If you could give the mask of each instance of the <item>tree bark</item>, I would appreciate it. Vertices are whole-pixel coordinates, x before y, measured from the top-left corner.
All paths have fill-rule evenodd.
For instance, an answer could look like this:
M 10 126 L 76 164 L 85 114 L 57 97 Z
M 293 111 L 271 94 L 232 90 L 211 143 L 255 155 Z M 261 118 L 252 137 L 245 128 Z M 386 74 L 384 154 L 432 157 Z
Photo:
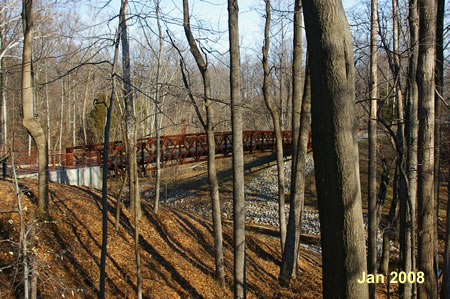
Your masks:
M 370 33 L 371 37 L 370 48 L 370 112 L 368 128 L 369 159 L 368 182 L 368 273 L 376 275 L 377 255 L 377 200 L 376 191 L 377 161 L 377 110 L 378 88 L 378 60 L 377 31 L 378 7 L 378 0 L 371 0 L 371 29 Z M 376 284 L 369 284 L 369 294 L 370 298 L 376 298 Z
M 33 26 L 32 11 L 33 0 L 23 0 L 22 15 L 24 39 L 23 44 L 22 78 L 22 87 L 21 91 L 22 95 L 23 117 L 23 125 L 32 137 L 36 144 L 38 152 L 39 184 L 38 204 L 40 213 L 44 214 L 48 214 L 48 153 L 47 142 L 45 132 L 42 128 L 37 117 L 35 117 L 34 113 L 32 73 L 32 30 Z
M 238 24 L 238 4 L 237 0 L 228 0 L 228 14 L 229 18 L 228 22 L 230 54 L 230 87 L 231 105 L 232 127 L 232 141 L 233 153 L 232 157 L 233 173 L 233 211 L 234 261 L 234 298 L 246 298 L 245 266 L 245 208 L 244 185 L 244 170 L 242 122 L 242 117 L 241 96 L 240 92 L 241 88 L 240 65 L 239 33 Z
M 264 75 L 262 89 L 265 103 L 271 115 L 275 134 L 276 142 L 277 169 L 278 175 L 278 190 L 279 212 L 279 222 L 280 240 L 281 252 L 283 252 L 285 243 L 286 233 L 285 199 L 285 177 L 284 173 L 283 150 L 280 116 L 279 111 L 274 104 L 270 95 L 269 84 L 270 76 L 269 63 L 268 59 L 270 44 L 270 36 L 269 38 L 271 17 L 270 0 L 265 0 L 265 6 L 266 16 L 264 34 L 263 58 L 262 60 Z
M 356 282 L 367 268 L 364 239 L 359 171 L 358 143 L 356 133 L 357 126 L 354 109 L 355 94 L 353 48 L 349 27 L 341 1 L 333 0 L 325 1 L 313 0 L 304 2 L 304 13 L 310 63 L 315 66 L 311 69 L 312 117 L 312 135 L 316 182 L 318 196 L 321 232 L 323 269 L 323 298 L 368 298 L 368 285 Z
M 215 157 L 215 148 L 216 146 L 214 134 L 214 126 L 213 122 L 214 118 L 214 111 L 210 100 L 211 94 L 211 90 L 210 77 L 207 63 L 201 54 L 191 30 L 189 18 L 189 7 L 188 0 L 184 0 L 183 3 L 184 27 L 185 34 L 189 44 L 191 52 L 195 59 L 198 68 L 201 73 L 203 82 L 203 93 L 206 112 L 206 122 L 204 127 L 207 137 L 208 159 L 208 176 L 210 188 L 210 193 L 212 204 L 212 211 L 214 238 L 215 257 L 216 277 L 221 287 L 225 287 L 224 261 L 223 254 L 223 245 L 222 224 L 219 188 L 216 170 Z
M 436 274 L 434 270 L 434 238 L 435 210 L 433 193 L 434 163 L 434 106 L 435 84 L 434 72 L 435 64 L 436 8 L 434 0 L 419 0 L 419 47 L 417 77 L 419 109 L 419 124 L 418 141 L 419 145 L 418 152 L 418 214 L 419 224 L 418 228 L 419 242 L 418 265 L 419 271 L 423 271 L 426 279 L 423 284 L 419 284 L 418 294 L 418 298 L 437 298 L 437 291 Z

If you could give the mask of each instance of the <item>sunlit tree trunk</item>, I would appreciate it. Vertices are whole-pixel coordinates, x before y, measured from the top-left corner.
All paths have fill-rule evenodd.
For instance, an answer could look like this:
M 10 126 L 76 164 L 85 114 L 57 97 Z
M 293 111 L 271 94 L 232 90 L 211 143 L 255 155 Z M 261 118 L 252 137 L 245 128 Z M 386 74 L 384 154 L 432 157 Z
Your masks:
M 24 37 L 23 46 L 22 75 L 22 87 L 21 91 L 22 95 L 23 117 L 23 126 L 25 127 L 36 143 L 39 157 L 38 156 L 39 178 L 39 192 L 38 199 L 39 209 L 41 213 L 48 214 L 48 153 L 47 142 L 45 132 L 42 128 L 37 117 L 34 114 L 32 68 L 32 30 L 33 26 L 32 11 L 33 0 L 23 0 L 22 15 Z
M 369 159 L 368 182 L 368 273 L 376 275 L 377 255 L 377 198 L 376 194 L 377 158 L 377 109 L 378 87 L 378 55 L 377 36 L 378 2 L 377 0 L 371 0 L 371 29 L 370 34 L 371 38 L 370 47 L 370 112 L 368 128 Z M 369 292 L 370 298 L 376 298 L 376 284 L 369 284 Z
M 139 181 L 137 165 L 136 140 L 136 119 L 135 104 L 131 82 L 130 56 L 128 30 L 128 20 L 129 16 L 128 7 L 128 0 L 121 0 L 120 33 L 121 33 L 122 55 L 123 81 L 123 87 L 125 95 L 125 121 L 126 127 L 127 157 L 128 167 L 129 189 L 130 206 L 131 214 L 134 218 L 135 230 L 135 247 L 136 269 L 137 283 L 136 296 L 140 299 L 142 298 L 142 289 L 141 268 L 139 248 L 139 222 L 141 215 L 141 205 L 139 187 Z
M 244 185 L 244 170 L 242 122 L 241 91 L 240 60 L 239 38 L 238 19 L 238 4 L 237 0 L 228 0 L 228 20 L 230 55 L 230 85 L 231 105 L 232 127 L 232 143 L 233 153 L 232 157 L 233 173 L 233 199 L 234 255 L 234 298 L 246 298 L 245 263 L 245 208 Z
M 221 286 L 225 287 L 224 259 L 223 254 L 223 243 L 222 226 L 221 209 L 219 193 L 219 188 L 216 170 L 215 157 L 215 148 L 216 146 L 214 134 L 214 111 L 211 100 L 211 85 L 207 62 L 203 58 L 191 31 L 189 16 L 189 7 L 188 0 L 183 0 L 184 26 L 184 31 L 190 47 L 190 50 L 196 61 L 198 68 L 202 75 L 203 85 L 203 93 L 206 112 L 206 123 L 202 122 L 207 135 L 208 159 L 208 174 L 210 189 L 210 194 L 212 202 L 212 211 L 214 238 L 216 278 Z
M 280 116 L 279 111 L 274 104 L 270 95 L 269 84 L 270 76 L 268 56 L 270 45 L 270 35 L 269 37 L 271 15 L 270 4 L 270 0 L 265 0 L 266 13 L 266 17 L 264 33 L 263 59 L 262 59 L 264 75 L 262 89 L 265 103 L 271 115 L 276 139 L 277 170 L 278 176 L 278 189 L 279 211 L 279 223 L 281 252 L 283 252 L 285 243 L 286 233 L 285 201 L 285 178 L 284 173 L 283 150 Z
M 308 50 L 311 67 L 312 138 L 316 181 L 319 205 L 323 269 L 323 298 L 368 298 L 368 285 L 356 282 L 367 269 L 364 231 L 363 226 L 359 169 L 358 144 L 356 133 L 357 126 L 354 109 L 355 88 L 353 46 L 349 27 L 341 1 L 333 0 L 326 1 L 312 0 L 303 2 Z
M 425 279 L 424 283 L 418 285 L 418 298 L 437 298 L 437 291 L 436 274 L 434 270 L 434 226 L 436 217 L 433 192 L 434 173 L 434 112 L 435 80 L 434 75 L 435 63 L 436 9 L 435 0 L 419 0 L 419 50 L 417 75 L 419 111 L 418 154 L 418 231 L 419 240 L 418 265 L 418 270 L 424 272 Z

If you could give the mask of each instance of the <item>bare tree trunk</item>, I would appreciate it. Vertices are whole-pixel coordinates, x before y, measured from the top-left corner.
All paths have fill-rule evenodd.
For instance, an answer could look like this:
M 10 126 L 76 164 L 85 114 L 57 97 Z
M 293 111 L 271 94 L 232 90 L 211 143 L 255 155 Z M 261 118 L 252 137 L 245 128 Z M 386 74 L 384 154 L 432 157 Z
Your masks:
M 72 129 L 72 146 L 75 147 L 76 145 L 76 104 L 74 100 L 73 107 L 73 112 Z
M 136 265 L 137 287 L 137 298 L 142 299 L 142 288 L 141 269 L 139 247 L 139 222 L 141 215 L 141 206 L 139 190 L 139 181 L 137 165 L 136 142 L 136 116 L 134 99 L 131 84 L 130 55 L 129 51 L 128 20 L 129 16 L 128 11 L 128 0 L 122 0 L 121 3 L 120 28 L 122 48 L 123 87 L 125 94 L 125 105 L 126 111 L 125 118 L 126 128 L 127 154 L 129 186 L 130 209 L 135 223 L 135 251 Z
M 119 47 L 121 32 L 121 26 L 123 21 L 122 6 L 121 4 L 119 24 L 114 40 L 114 53 L 111 74 L 111 91 L 109 105 L 106 103 L 98 103 L 106 105 L 106 119 L 104 133 L 103 162 L 102 160 L 102 197 L 101 201 L 102 205 L 102 242 L 100 264 L 100 272 L 99 293 L 98 297 L 101 299 L 105 298 L 106 259 L 107 249 L 107 229 L 108 201 L 107 202 L 108 190 L 107 184 L 108 182 L 108 166 L 109 162 L 108 158 L 109 154 L 109 137 L 115 94 L 115 85 L 116 67 L 118 63 Z
M 8 119 L 7 114 L 8 116 L 7 109 L 7 93 L 5 89 L 7 85 L 8 79 L 7 81 L 8 77 L 5 73 L 4 80 L 4 84 L 2 88 L 3 89 L 2 96 L 2 126 L 4 142 L 4 146 L 3 150 L 6 151 L 8 147 L 8 141 L 7 143 L 8 137 Z
M 303 207 L 304 173 L 303 169 L 305 154 L 302 147 L 298 148 L 302 140 L 299 140 L 301 134 L 300 129 L 301 123 L 300 118 L 306 116 L 301 113 L 302 109 L 301 79 L 302 69 L 302 27 L 301 0 L 295 1 L 294 14 L 293 64 L 292 69 L 292 86 L 293 90 L 292 99 L 292 118 L 291 122 L 292 132 L 292 149 L 291 194 L 290 200 L 291 204 L 287 231 L 286 244 L 283 254 L 282 263 L 279 279 L 282 285 L 288 285 L 292 277 L 296 275 L 297 264 L 298 248 L 300 240 L 301 228 L 301 216 Z M 301 161 L 297 163 L 298 157 L 301 157 Z M 305 91 L 309 88 L 305 84 Z
M 313 0 L 304 2 L 305 24 L 310 62 L 312 66 L 311 71 L 312 115 L 312 137 L 317 191 L 318 195 L 321 231 L 323 270 L 323 298 L 368 298 L 368 285 L 357 281 L 367 269 L 364 239 L 359 171 L 358 143 L 356 133 L 357 125 L 354 110 L 354 100 L 355 94 L 353 48 L 349 27 L 341 1 L 331 0 L 327 1 Z
M 370 60 L 370 112 L 368 128 L 369 159 L 368 182 L 368 273 L 376 276 L 377 254 L 377 215 L 376 211 L 377 203 L 376 189 L 377 163 L 377 110 L 378 88 L 378 60 L 377 31 L 378 7 L 378 0 L 371 0 L 371 25 Z M 370 298 L 376 298 L 376 284 L 369 284 L 369 292 Z
M 36 143 L 39 157 L 38 156 L 39 172 L 39 188 L 38 203 L 40 213 L 48 214 L 48 151 L 45 133 L 40 124 L 38 119 L 34 116 L 33 99 L 32 70 L 32 29 L 33 25 L 32 16 L 32 0 L 23 0 L 23 6 L 22 17 L 24 34 L 23 49 L 22 76 L 22 91 L 23 121 L 23 126 L 25 127 Z
M 23 272 L 24 294 L 24 298 L 27 299 L 30 297 L 29 264 L 28 266 L 28 246 L 26 238 L 22 204 L 21 196 L 21 192 L 18 183 L 15 162 L 14 151 L 12 154 L 12 164 L 14 181 L 15 183 L 18 207 L 18 211 L 20 219 L 20 228 L 19 243 L 21 251 L 23 267 Z
M 392 0 L 393 16 L 393 63 L 391 68 L 395 82 L 394 83 L 394 93 L 397 112 L 397 129 L 396 140 L 397 150 L 399 157 L 398 161 L 399 173 L 399 188 L 398 192 L 400 207 L 400 243 L 402 270 L 406 273 L 411 272 L 411 258 L 411 236 L 412 232 L 410 227 L 411 219 L 409 212 L 410 208 L 408 204 L 408 181 L 406 168 L 407 162 L 407 144 L 405 136 L 404 123 L 404 114 L 403 99 L 400 68 L 399 37 L 398 2 L 398 0 Z M 411 298 L 412 294 L 412 284 L 408 282 L 400 285 L 400 293 L 403 298 Z
M 447 187 L 447 205 L 446 228 L 445 244 L 444 257 L 444 263 L 443 267 L 444 271 L 441 291 L 440 298 L 443 299 L 449 299 L 450 297 L 449 290 L 450 292 L 450 279 L 449 275 L 450 267 L 450 203 L 450 188 Z M 447 162 L 448 167 L 447 176 L 447 185 L 450 186 L 450 158 Z M 450 142 L 448 146 L 450 148 Z
M 232 143 L 233 153 L 232 157 L 233 171 L 233 211 L 234 243 L 234 298 L 246 298 L 245 264 L 245 208 L 244 185 L 244 170 L 242 122 L 241 101 L 241 96 L 240 92 L 241 88 L 240 65 L 239 33 L 238 24 L 238 4 L 237 0 L 228 0 L 228 14 L 229 18 L 228 22 L 230 54 L 230 86 L 231 104 L 232 126 Z
M 419 0 L 419 14 L 420 18 L 419 29 L 419 50 L 417 76 L 419 109 L 419 125 L 418 142 L 420 146 L 418 149 L 418 214 L 419 224 L 418 228 L 419 242 L 418 265 L 419 271 L 423 271 L 426 279 L 423 284 L 419 284 L 418 298 L 437 298 L 437 291 L 436 274 L 434 270 L 434 237 L 435 211 L 433 191 L 434 153 L 434 105 L 435 85 L 434 70 L 435 64 L 436 8 L 434 0 Z
M 417 0 L 409 0 L 410 51 L 409 58 L 407 102 L 405 129 L 405 133 L 407 144 L 407 169 L 408 185 L 407 200 L 409 211 L 409 224 L 411 251 L 410 255 L 411 259 L 411 270 L 416 272 L 416 239 L 415 226 L 417 191 L 417 168 L 418 132 L 418 88 L 416 80 L 417 73 L 418 53 L 418 11 Z M 416 298 L 416 285 L 412 283 L 412 297 Z
M 48 88 L 48 84 L 46 84 L 45 87 L 45 91 L 46 111 L 46 129 L 47 137 L 48 149 L 51 150 L 51 133 L 50 129 L 51 125 L 50 120 L 50 112 L 49 99 Z M 46 82 L 48 82 L 48 71 L 47 62 L 46 64 L 46 78 Z
M 293 160 L 295 154 L 295 166 L 291 171 L 295 173 L 292 177 L 294 182 L 291 186 L 291 205 L 289 215 L 286 243 L 285 249 L 283 253 L 279 280 L 282 285 L 288 286 L 291 278 L 295 277 L 296 274 L 302 226 L 302 218 L 304 202 L 305 164 L 311 119 L 311 81 L 308 56 L 307 63 L 301 113 L 297 150 L 293 155 Z
M 136 149 L 136 117 L 133 93 L 131 86 L 130 61 L 127 20 L 128 16 L 128 0 L 122 0 L 122 12 L 123 14 L 121 24 L 122 57 L 123 77 L 123 86 L 125 94 L 125 117 L 126 129 L 127 155 L 129 187 L 130 210 L 133 220 L 136 212 L 139 219 L 141 216 L 141 206 L 139 196 L 136 197 L 138 188 L 137 158 Z
M 140 254 L 139 237 L 140 233 L 139 232 L 140 229 L 139 224 L 140 218 L 139 220 L 138 214 L 139 213 L 135 212 L 135 219 L 134 217 L 135 225 L 135 250 L 137 281 L 137 297 L 138 299 L 142 299 L 142 285 L 141 266 Z M 138 203 L 136 200 L 135 204 L 137 205 L 133 208 L 136 210 L 139 208 Z
M 434 227 L 435 235 L 435 250 L 434 254 L 435 262 L 434 261 L 436 276 L 438 272 L 438 235 L 439 219 L 440 175 L 441 139 L 441 100 L 439 95 L 443 95 L 444 75 L 443 35 L 444 25 L 444 0 L 437 0 L 436 3 L 437 7 L 436 24 L 436 46 L 435 85 L 436 90 L 435 99 L 435 119 L 434 164 L 434 193 L 436 212 L 436 218 Z
M 117 198 L 116 213 L 116 217 L 115 215 L 116 220 L 115 224 L 115 228 L 116 232 L 119 228 L 120 226 L 120 217 L 122 201 L 121 200 L 124 187 L 126 182 L 128 178 L 128 172 L 126 172 L 122 179 L 122 181 Z
M 155 102 L 154 119 L 155 123 L 156 143 L 156 154 L 155 177 L 155 193 L 154 212 L 156 213 L 158 212 L 160 192 L 160 178 L 161 174 L 160 165 L 161 152 L 160 135 L 159 113 L 160 95 L 160 76 L 162 57 L 162 48 L 163 44 L 162 29 L 161 29 L 159 12 L 160 8 L 160 4 L 159 0 L 157 0 L 156 14 L 159 38 L 159 47 L 157 68 L 156 81 Z
M 190 50 L 196 61 L 198 68 L 202 75 L 204 91 L 204 100 L 206 111 L 206 126 L 204 126 L 207 136 L 208 158 L 208 174 L 210 189 L 210 194 L 212 202 L 212 209 L 214 237 L 215 258 L 216 274 L 216 278 L 221 286 L 225 287 L 224 261 L 223 254 L 223 243 L 222 226 L 221 211 L 218 181 L 216 172 L 215 155 L 215 150 L 216 144 L 215 142 L 213 120 L 214 122 L 214 111 L 210 100 L 211 94 L 211 89 L 210 78 L 207 64 L 200 52 L 194 38 L 190 27 L 189 14 L 189 5 L 187 0 L 183 0 L 184 26 L 185 34 L 189 44 Z M 205 124 L 201 119 L 202 124 Z
M 62 148 L 62 140 L 63 130 L 63 126 L 64 120 L 63 122 L 64 112 L 65 93 L 64 90 L 64 77 L 61 81 L 61 104 L 60 117 L 60 121 L 59 140 L 59 152 L 61 152 Z
M 301 10 L 302 0 L 296 1 L 294 11 L 294 21 L 293 52 L 292 75 L 292 87 L 293 91 L 292 98 L 292 118 L 291 122 L 292 146 L 292 153 L 298 152 L 296 148 L 298 141 L 300 123 L 300 119 L 302 103 L 302 84 L 301 80 L 302 72 L 302 14 Z M 292 170 L 295 166 L 295 155 L 292 155 Z M 291 190 L 292 188 L 293 178 L 291 176 Z M 292 171 L 291 175 L 293 175 Z
M 279 223 L 281 252 L 283 252 L 285 243 L 286 233 L 285 199 L 285 178 L 284 173 L 283 150 L 280 121 L 280 115 L 270 96 L 269 85 L 270 74 L 268 57 L 270 44 L 270 36 L 269 38 L 271 16 L 270 5 L 270 0 L 265 0 L 266 13 L 266 17 L 264 33 L 264 45 L 262 50 L 263 54 L 263 61 L 262 59 L 264 74 L 263 85 L 262 87 L 265 103 L 272 117 L 273 126 L 275 134 L 276 140 L 277 167 L 278 177 L 278 188 L 279 210 Z
M 397 222 L 398 198 L 396 195 L 392 200 L 387 223 L 386 227 L 384 229 L 383 235 L 382 256 L 380 261 L 380 265 L 379 272 L 382 274 L 387 275 L 389 274 L 389 270 L 390 250 L 391 246 L 390 242 L 395 232 L 397 227 L 396 222 Z M 394 188 L 396 188 L 397 183 L 394 183 Z
M 84 145 L 86 145 L 88 144 L 87 135 L 86 116 L 87 100 L 89 88 L 89 85 L 92 73 L 91 70 L 90 72 L 89 70 L 83 98 L 82 114 L 81 117 L 82 117 L 82 121 L 83 137 Z
M 0 117 L 1 119 L 1 129 L 0 129 L 3 136 L 2 135 L 1 141 L 0 139 L 1 145 L 0 150 L 3 151 L 7 151 L 7 142 L 6 121 L 6 105 L 5 101 L 6 99 L 5 95 L 6 91 L 6 85 L 5 80 L 6 74 L 3 73 L 3 60 L 4 59 L 0 58 L 0 99 L 2 103 L 1 107 L 0 109 L 2 113 Z M 0 32 L 0 47 L 1 49 L 2 37 L 2 32 Z

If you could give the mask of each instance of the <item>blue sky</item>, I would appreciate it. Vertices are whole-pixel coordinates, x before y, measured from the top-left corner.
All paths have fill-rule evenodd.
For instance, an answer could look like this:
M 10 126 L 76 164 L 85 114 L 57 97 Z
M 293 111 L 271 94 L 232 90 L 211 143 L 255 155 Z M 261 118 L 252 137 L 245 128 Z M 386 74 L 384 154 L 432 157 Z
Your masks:
M 209 42 L 208 47 L 221 52 L 225 52 L 228 47 L 227 30 L 227 0 L 190 0 L 190 13 L 192 17 L 191 23 L 193 27 L 200 22 L 202 22 L 202 28 L 207 26 L 222 33 L 214 33 L 209 36 L 212 40 L 217 39 Z M 241 45 L 243 52 L 252 52 L 257 51 L 259 54 L 262 44 L 262 37 L 264 22 L 263 16 L 264 2 L 261 0 L 238 0 L 240 12 L 239 19 L 239 25 L 241 41 Z M 170 17 L 179 19 L 179 25 L 169 25 L 169 29 L 174 34 L 176 38 L 184 40 L 184 33 L 181 26 L 182 16 L 182 0 L 161 0 L 161 8 L 162 12 Z M 119 9 L 120 0 L 111 0 L 108 6 L 102 10 L 96 22 L 98 22 L 102 19 L 107 19 L 117 14 Z M 94 7 L 102 7 L 107 0 L 99 0 L 95 1 L 90 1 L 80 8 L 80 11 L 88 12 L 88 21 L 92 22 L 92 15 L 95 10 Z M 354 0 L 344 0 L 343 4 L 346 10 L 361 2 Z M 277 3 L 293 4 L 294 0 L 272 0 L 273 6 Z M 130 0 L 130 9 L 133 10 L 133 2 Z M 116 28 L 116 25 L 110 24 L 110 29 Z M 207 33 L 202 32 L 197 35 L 202 35 Z

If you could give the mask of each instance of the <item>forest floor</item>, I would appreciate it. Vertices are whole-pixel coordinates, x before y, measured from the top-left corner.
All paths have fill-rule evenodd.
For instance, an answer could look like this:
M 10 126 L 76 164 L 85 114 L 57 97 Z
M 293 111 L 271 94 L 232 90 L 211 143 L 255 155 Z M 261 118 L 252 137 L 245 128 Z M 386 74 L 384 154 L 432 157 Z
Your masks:
M 164 189 L 190 190 L 196 199 L 180 209 L 162 204 L 157 216 L 152 211 L 153 202 L 144 200 L 140 242 L 144 297 L 150 298 L 231 298 L 233 287 L 232 275 L 233 263 L 232 243 L 233 235 L 231 221 L 224 221 L 224 240 L 226 287 L 222 290 L 214 279 L 214 265 L 212 227 L 211 221 L 191 212 L 189 205 L 209 205 L 206 163 L 198 163 L 163 170 L 162 199 L 164 202 Z M 19 180 L 25 220 L 28 228 L 35 227 L 35 237 L 29 242 L 39 273 L 38 279 L 40 295 L 44 298 L 52 297 L 89 298 L 95 297 L 98 291 L 101 232 L 100 192 L 87 188 L 50 183 L 50 213 L 48 219 L 38 221 L 31 226 L 31 216 L 37 191 L 37 181 L 32 179 Z M 289 288 L 281 288 L 277 280 L 281 259 L 276 227 L 247 225 L 247 289 L 249 298 L 320 298 L 322 289 L 321 255 L 307 249 L 301 250 L 300 272 Z M 134 243 L 134 226 L 129 213 L 125 209 L 121 215 L 119 231 L 114 230 L 115 220 L 116 196 L 122 181 L 118 178 L 111 180 L 109 204 L 107 275 L 107 298 L 134 298 L 136 290 Z M 17 194 L 13 181 L 0 179 L 0 197 L 2 201 L 0 212 L 0 298 L 17 297 L 23 290 L 21 268 L 15 267 L 20 260 L 18 249 L 20 221 L 17 211 Z M 245 178 L 246 184 L 266 169 L 274 165 L 274 155 L 267 155 L 246 157 Z M 218 160 L 218 173 L 221 190 L 221 200 L 226 203 L 232 200 L 231 159 Z M 365 208 L 367 176 L 367 147 L 363 141 L 360 145 L 360 160 L 363 203 Z M 306 181 L 305 205 L 307 209 L 318 210 L 314 178 L 311 174 Z M 442 250 L 443 240 L 446 200 L 441 200 L 439 237 Z M 152 188 L 154 178 L 150 176 L 141 179 L 142 188 Z M 320 236 L 303 236 L 302 241 L 320 245 Z M 395 270 L 398 264 L 397 246 L 394 244 L 391 270 Z M 382 150 L 379 158 L 380 174 L 382 170 L 380 158 L 390 159 L 394 154 L 388 150 Z M 386 285 L 379 284 L 377 290 L 378 298 L 386 297 Z M 392 195 L 392 187 L 388 188 L 384 212 L 388 211 Z M 443 182 L 440 196 L 445 199 L 447 187 Z M 390 296 L 395 298 L 397 286 L 391 285 Z
M 144 203 L 140 237 L 143 293 L 148 298 L 231 298 L 233 258 L 232 249 L 232 227 L 229 223 L 224 225 L 224 248 L 227 287 L 221 289 L 214 279 L 214 265 L 212 227 L 210 222 L 190 213 L 173 208 L 162 206 L 156 216 L 148 203 Z M 34 244 L 29 244 L 34 255 L 39 274 L 38 278 L 40 297 L 94 298 L 98 291 L 101 232 L 100 192 L 91 189 L 50 183 L 50 202 L 48 219 L 35 223 Z M 247 288 L 249 298 L 319 298 L 321 293 L 321 259 L 317 253 L 302 250 L 300 273 L 290 288 L 280 288 L 277 281 L 281 257 L 279 250 L 279 240 L 249 231 L 247 235 Z M 110 198 L 111 206 L 108 221 L 108 255 L 106 264 L 107 278 L 107 298 L 134 298 L 136 286 L 133 225 L 129 214 L 125 209 L 121 216 L 121 225 L 118 231 L 114 230 L 115 198 Z M 24 291 L 21 282 L 23 273 L 16 271 L 20 256 L 17 244 L 19 240 L 20 220 L 17 210 L 17 199 L 15 185 L 10 181 L 0 181 L 0 196 L 2 200 L 2 212 L 0 216 L 0 270 L 0 298 L 14 298 Z M 33 205 L 37 191 L 36 179 L 25 179 L 20 181 L 21 195 L 26 224 L 30 224 Z

